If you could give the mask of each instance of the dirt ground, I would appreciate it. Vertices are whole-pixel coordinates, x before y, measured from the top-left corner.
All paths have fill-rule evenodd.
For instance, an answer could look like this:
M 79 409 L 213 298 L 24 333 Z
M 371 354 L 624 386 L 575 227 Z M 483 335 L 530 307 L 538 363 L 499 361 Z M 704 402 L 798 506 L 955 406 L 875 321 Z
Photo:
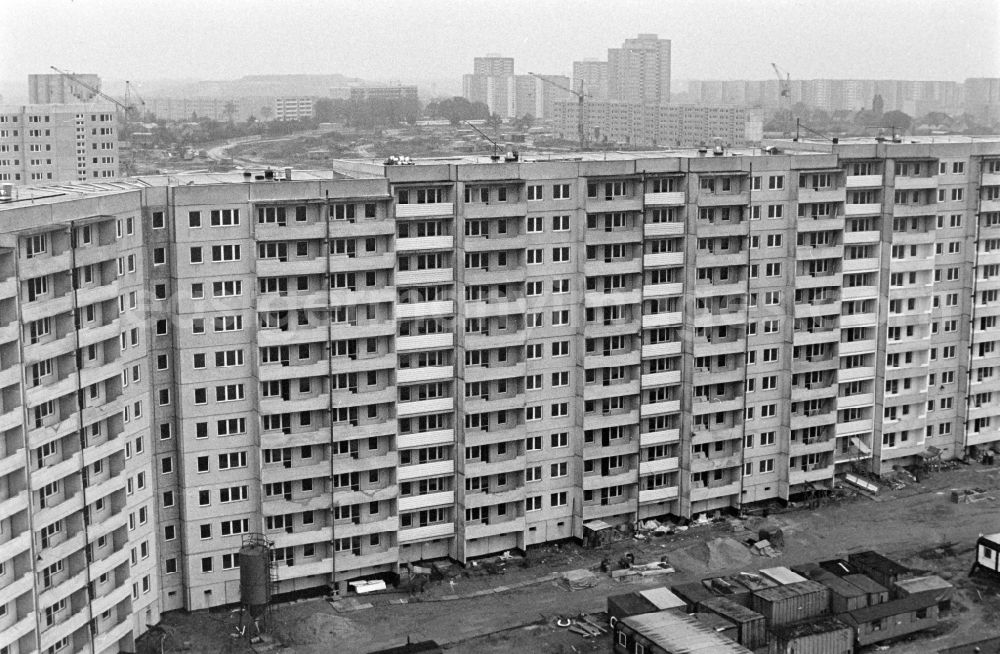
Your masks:
M 585 550 L 575 545 L 549 546 L 531 551 L 529 567 L 511 566 L 501 575 L 458 576 L 453 587 L 446 582 L 430 584 L 426 593 L 403 604 L 388 604 L 408 597 L 405 593 L 381 595 L 367 600 L 375 607 L 340 614 L 320 599 L 275 607 L 271 642 L 250 647 L 246 640 L 230 636 L 237 617 L 231 613 L 167 614 L 163 623 L 167 635 L 163 652 L 276 652 L 280 654 L 362 654 L 412 641 L 434 639 L 456 654 L 499 654 L 509 652 L 547 652 L 563 654 L 610 651 L 610 638 L 587 639 L 554 625 L 557 616 L 604 612 L 607 596 L 638 589 L 697 580 L 708 576 L 833 558 L 864 549 L 874 549 L 911 567 L 942 575 L 957 586 L 953 612 L 936 630 L 890 646 L 893 654 L 921 654 L 1000 633 L 1000 585 L 967 578 L 978 534 L 1000 532 L 1000 469 L 973 465 L 940 472 L 898 491 L 881 491 L 876 499 L 860 496 L 829 503 L 813 510 L 792 509 L 770 515 L 767 522 L 784 530 L 785 548 L 777 558 L 714 556 L 708 560 L 704 543 L 717 538 L 746 539 L 750 532 L 736 532 L 726 522 L 694 527 L 684 533 L 640 542 L 630 538 L 596 550 Z M 634 553 L 637 564 L 667 558 L 678 572 L 651 578 L 647 583 L 622 583 L 598 572 L 595 586 L 571 592 L 555 581 L 486 594 L 492 588 L 530 581 L 552 572 L 596 568 L 605 556 L 616 562 L 627 550 Z M 995 499 L 971 504 L 951 503 L 950 488 L 999 489 Z M 468 599 L 442 600 L 444 596 L 465 595 L 478 591 L 485 593 Z

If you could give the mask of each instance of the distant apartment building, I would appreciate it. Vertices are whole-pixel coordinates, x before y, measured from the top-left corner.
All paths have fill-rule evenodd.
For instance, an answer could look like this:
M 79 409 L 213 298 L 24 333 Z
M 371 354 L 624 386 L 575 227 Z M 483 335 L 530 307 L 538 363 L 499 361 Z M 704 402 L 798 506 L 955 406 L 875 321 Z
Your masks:
M 363 101 L 367 101 L 371 99 L 392 101 L 406 103 L 413 103 L 418 102 L 418 86 L 411 86 L 396 85 L 392 86 L 360 86 L 350 88 L 348 97 L 352 100 Z
M 89 103 L 96 101 L 100 102 L 99 97 L 95 91 L 101 91 L 101 78 L 95 74 L 73 74 L 75 80 L 60 74 L 29 74 L 28 79 L 28 104 L 66 104 Z
M 281 121 L 287 121 L 310 120 L 315 116 L 314 107 L 314 97 L 278 97 L 274 99 L 274 120 Z
M 220 122 L 244 122 L 252 118 L 259 121 L 284 120 L 307 120 L 313 118 L 315 97 L 285 96 L 249 96 L 245 97 L 193 97 L 185 98 L 163 97 L 151 97 L 145 99 L 144 110 L 160 119 L 179 122 L 194 121 L 205 118 Z
M 598 520 L 615 525 L 669 515 L 686 517 L 827 490 L 846 475 L 913 463 L 934 446 L 948 459 L 1000 448 L 1000 331 L 1000 140 L 782 143 L 783 151 L 580 153 L 510 166 L 475 157 L 417 160 L 411 167 L 340 161 L 327 172 L 192 174 L 30 189 L 0 207 L 0 647 L 13 654 L 41 651 L 135 652 L 134 640 L 166 611 L 230 605 L 240 599 L 238 549 L 249 534 L 269 539 L 278 593 L 323 588 L 441 556 L 464 563 L 483 555 L 582 536 L 585 523 Z
M 565 89 L 570 88 L 570 80 L 567 76 L 553 75 L 542 75 L 543 79 L 530 75 L 516 75 L 515 80 L 515 89 L 514 112 L 516 117 L 522 117 L 530 115 L 537 119 L 547 119 L 553 116 L 555 102 L 565 101 L 574 98 L 573 94 Z
M 657 38 L 656 34 L 640 34 L 637 38 L 625 40 L 621 48 L 608 49 L 608 69 L 609 99 L 622 102 L 650 104 L 667 104 L 670 100 L 671 74 L 671 40 Z
M 935 81 L 831 79 L 793 80 L 790 85 L 792 103 L 802 103 L 828 112 L 870 110 L 876 95 L 882 95 L 885 111 L 900 110 L 914 117 L 937 111 L 954 114 L 961 111 L 964 104 L 962 84 L 955 82 Z M 715 104 L 738 104 L 772 109 L 778 107 L 779 91 L 777 80 L 748 81 L 744 80 L 715 81 L 709 80 L 693 80 L 688 83 L 689 100 L 696 103 Z
M 144 111 L 164 120 L 182 122 L 206 118 L 221 122 L 244 122 L 252 116 L 259 120 L 263 119 L 261 108 L 270 106 L 270 98 L 245 98 L 201 97 L 183 98 L 151 97 L 145 99 Z
M 504 118 L 512 118 L 517 117 L 516 101 L 517 89 L 514 73 L 514 62 L 513 58 L 490 55 L 491 56 L 474 58 L 473 74 L 463 75 L 463 96 L 471 102 L 480 102 L 487 106 L 491 114 L 496 114 Z
M 0 183 L 29 184 L 117 179 L 119 173 L 119 139 L 114 106 L 109 104 L 82 104 L 47 104 L 8 106 L 0 106 Z
M 965 104 L 967 111 L 979 119 L 996 122 L 1000 120 L 1000 78 L 970 78 L 965 80 L 964 86 L 965 96 Z
M 604 100 L 608 99 L 610 83 L 609 78 L 608 62 L 596 60 L 573 61 L 573 89 L 580 92 L 582 86 L 582 91 L 595 100 Z
M 649 105 L 619 102 L 595 102 L 587 100 L 584 105 L 584 125 L 588 140 L 597 143 L 606 142 L 625 146 L 656 147 L 687 147 L 717 144 L 739 146 L 758 141 L 760 137 L 759 120 L 744 107 L 728 105 L 711 106 L 691 105 Z M 554 106 L 554 119 L 557 133 L 563 138 L 573 140 L 577 138 L 579 123 L 579 105 L 575 102 L 557 102 Z

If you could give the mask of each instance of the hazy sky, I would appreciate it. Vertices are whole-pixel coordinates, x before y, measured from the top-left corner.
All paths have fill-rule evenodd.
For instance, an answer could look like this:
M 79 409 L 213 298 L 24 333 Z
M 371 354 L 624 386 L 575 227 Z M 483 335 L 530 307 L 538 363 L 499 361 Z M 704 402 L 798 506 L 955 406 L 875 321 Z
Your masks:
M 24 80 L 30 72 L 47 72 L 50 65 L 113 79 L 147 80 L 169 78 L 223 79 L 261 73 L 337 73 L 384 81 L 458 78 L 471 70 L 473 56 L 494 52 L 514 57 L 516 72 L 571 73 L 571 61 L 588 57 L 605 58 L 607 49 L 642 31 L 672 39 L 674 79 L 770 78 L 772 60 L 800 80 L 818 77 L 852 78 L 962 79 L 974 76 L 1000 77 L 1000 0 L 643 0 L 607 1 L 533 0 L 452 1 L 188 0 L 0 0 L 0 80 Z

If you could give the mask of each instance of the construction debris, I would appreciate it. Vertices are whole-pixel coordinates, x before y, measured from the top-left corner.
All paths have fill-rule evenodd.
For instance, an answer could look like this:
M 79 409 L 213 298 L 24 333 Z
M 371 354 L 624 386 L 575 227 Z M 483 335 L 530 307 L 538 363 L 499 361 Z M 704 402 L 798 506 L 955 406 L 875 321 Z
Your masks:
M 575 591 L 596 586 L 598 582 L 596 575 L 591 570 L 585 569 L 577 569 L 563 573 L 561 583 L 568 591 Z
M 974 503 L 986 500 L 993 500 L 996 498 L 990 495 L 990 491 L 980 488 L 972 489 L 951 489 L 951 501 L 954 503 Z

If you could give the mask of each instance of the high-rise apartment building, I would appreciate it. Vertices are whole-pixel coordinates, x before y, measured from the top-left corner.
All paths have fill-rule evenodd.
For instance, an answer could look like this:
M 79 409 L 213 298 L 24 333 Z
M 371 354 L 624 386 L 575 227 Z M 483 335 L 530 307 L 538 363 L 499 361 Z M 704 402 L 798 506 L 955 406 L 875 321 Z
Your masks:
M 119 173 L 119 154 L 115 107 L 109 104 L 42 104 L 38 105 L 0 106 L 0 183 L 12 183 L 16 185 L 115 179 Z
M 660 39 L 654 34 L 641 34 L 635 39 L 626 39 L 621 48 L 608 49 L 608 78 L 610 99 L 625 102 L 652 104 L 667 104 L 670 99 L 671 69 L 671 42 L 667 39 Z
M 497 55 L 490 55 L 483 57 L 474 57 L 473 74 L 478 75 L 497 77 L 509 77 L 514 75 L 514 59 L 511 57 L 504 57 Z
M 596 101 L 607 100 L 609 91 L 609 79 L 608 62 L 589 59 L 587 60 L 573 62 L 573 89 L 580 91 L 582 83 L 582 91 Z
M 491 114 L 496 114 L 504 118 L 513 118 L 518 116 L 516 107 L 517 85 L 514 74 L 514 58 L 491 55 L 490 56 L 474 58 L 473 74 L 463 75 L 463 96 L 471 102 L 480 102 L 487 105 Z
M 618 524 L 665 515 L 685 516 L 800 495 L 850 473 L 915 461 L 933 445 L 950 458 L 1000 445 L 998 321 L 1000 306 L 1000 141 L 936 139 L 932 142 L 785 143 L 799 151 L 765 155 L 748 152 L 578 153 L 559 160 L 495 164 L 484 158 L 425 160 L 406 167 L 342 161 L 333 172 L 196 174 L 24 189 L 19 200 L 0 204 L 0 645 L 10 653 L 133 650 L 133 639 L 167 611 L 223 605 L 239 601 L 238 549 L 247 533 L 272 540 L 278 593 L 347 582 L 409 562 L 446 556 L 462 562 L 481 555 L 581 535 L 589 520 Z
M 94 102 L 99 97 L 97 91 L 101 90 L 101 78 L 95 74 L 73 74 L 74 80 L 62 74 L 29 74 L 28 79 L 28 103 L 33 104 L 65 104 L 88 103 Z

